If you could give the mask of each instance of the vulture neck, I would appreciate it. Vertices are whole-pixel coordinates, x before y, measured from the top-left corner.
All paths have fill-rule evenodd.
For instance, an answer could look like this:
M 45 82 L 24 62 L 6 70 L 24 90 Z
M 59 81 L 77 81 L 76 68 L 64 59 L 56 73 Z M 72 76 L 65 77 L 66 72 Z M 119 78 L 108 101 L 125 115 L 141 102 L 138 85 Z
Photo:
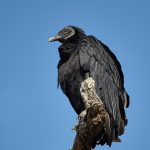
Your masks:
M 77 36 L 76 37 L 74 36 L 73 38 L 63 43 L 62 44 L 58 49 L 59 50 L 59 54 L 60 58 L 64 60 L 68 60 L 70 56 L 74 53 L 78 51 L 78 48 L 77 47 L 79 44 L 80 43 L 83 41 L 86 36 L 79 36 L 81 37 Z

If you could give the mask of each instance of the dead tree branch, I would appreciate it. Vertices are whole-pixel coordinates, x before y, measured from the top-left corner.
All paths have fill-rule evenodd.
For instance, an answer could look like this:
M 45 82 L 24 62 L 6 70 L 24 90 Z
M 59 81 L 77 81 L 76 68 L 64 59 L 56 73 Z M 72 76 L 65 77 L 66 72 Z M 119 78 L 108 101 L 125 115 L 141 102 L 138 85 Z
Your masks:
M 77 124 L 75 128 L 76 130 L 76 138 L 75 138 L 72 150 L 90 150 L 96 145 L 95 140 L 96 136 L 97 138 L 102 128 L 105 121 L 105 115 L 107 115 L 102 101 L 100 99 L 96 93 L 95 88 L 95 81 L 90 77 L 88 78 L 82 82 L 80 90 L 84 103 L 86 107 L 86 110 L 82 112 L 79 116 L 78 124 Z

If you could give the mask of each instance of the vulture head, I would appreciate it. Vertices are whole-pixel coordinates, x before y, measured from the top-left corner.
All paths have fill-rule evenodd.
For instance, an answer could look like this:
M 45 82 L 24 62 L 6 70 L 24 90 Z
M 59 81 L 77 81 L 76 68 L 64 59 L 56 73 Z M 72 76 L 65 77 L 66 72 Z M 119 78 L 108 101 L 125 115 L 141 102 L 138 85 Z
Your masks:
M 49 42 L 58 41 L 62 43 L 64 43 L 70 41 L 74 39 L 78 39 L 83 38 L 86 36 L 83 30 L 77 27 L 73 26 L 69 26 L 65 27 L 61 30 L 60 30 L 56 36 L 49 38 L 48 42 L 49 40 Z

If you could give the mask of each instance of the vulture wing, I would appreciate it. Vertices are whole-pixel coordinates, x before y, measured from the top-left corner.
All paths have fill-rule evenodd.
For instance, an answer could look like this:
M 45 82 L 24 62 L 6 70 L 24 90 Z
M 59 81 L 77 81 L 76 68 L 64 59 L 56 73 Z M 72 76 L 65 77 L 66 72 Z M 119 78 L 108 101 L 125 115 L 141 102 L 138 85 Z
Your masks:
M 80 64 L 82 70 L 86 72 L 95 80 L 96 86 L 96 91 L 101 100 L 102 100 L 109 115 L 108 122 L 110 123 L 104 128 L 106 128 L 106 133 L 108 132 L 107 131 L 111 131 L 111 137 L 115 136 L 117 140 L 118 135 L 119 135 L 123 134 L 124 130 L 124 126 L 127 124 L 127 120 L 125 114 L 124 107 L 128 107 L 129 103 L 129 97 L 124 88 L 124 77 L 121 68 L 120 64 L 114 54 L 110 51 L 108 47 L 94 37 L 92 36 L 87 36 L 85 40 L 81 43 L 81 47 L 79 52 Z

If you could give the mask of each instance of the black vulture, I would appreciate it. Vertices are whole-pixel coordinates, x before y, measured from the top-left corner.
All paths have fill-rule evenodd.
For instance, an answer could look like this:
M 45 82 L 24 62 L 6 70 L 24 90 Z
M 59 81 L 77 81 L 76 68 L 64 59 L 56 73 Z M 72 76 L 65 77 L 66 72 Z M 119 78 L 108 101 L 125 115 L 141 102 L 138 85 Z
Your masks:
M 91 77 L 95 82 L 95 89 L 97 94 L 104 104 L 105 108 L 109 115 L 109 124 L 105 124 L 104 128 L 99 136 L 96 140 L 102 145 L 107 144 L 110 146 L 113 141 L 117 141 L 119 140 L 118 136 L 122 135 L 124 133 L 124 129 L 127 124 L 127 120 L 124 108 L 129 106 L 129 97 L 124 87 L 124 76 L 119 62 L 113 52 L 104 44 L 94 36 L 87 36 L 83 30 L 78 27 L 74 26 L 68 26 L 59 31 L 57 35 L 51 38 L 49 38 L 49 42 L 58 41 L 63 44 L 58 48 L 60 57 L 60 60 L 58 64 L 58 84 L 60 84 L 61 88 L 64 93 L 68 98 L 72 106 L 77 114 L 80 115 L 80 113 L 86 109 L 83 99 L 80 92 L 81 84 L 86 78 Z M 110 133 L 108 133 L 105 126 L 109 126 Z M 111 139 L 107 138 L 111 136 Z

